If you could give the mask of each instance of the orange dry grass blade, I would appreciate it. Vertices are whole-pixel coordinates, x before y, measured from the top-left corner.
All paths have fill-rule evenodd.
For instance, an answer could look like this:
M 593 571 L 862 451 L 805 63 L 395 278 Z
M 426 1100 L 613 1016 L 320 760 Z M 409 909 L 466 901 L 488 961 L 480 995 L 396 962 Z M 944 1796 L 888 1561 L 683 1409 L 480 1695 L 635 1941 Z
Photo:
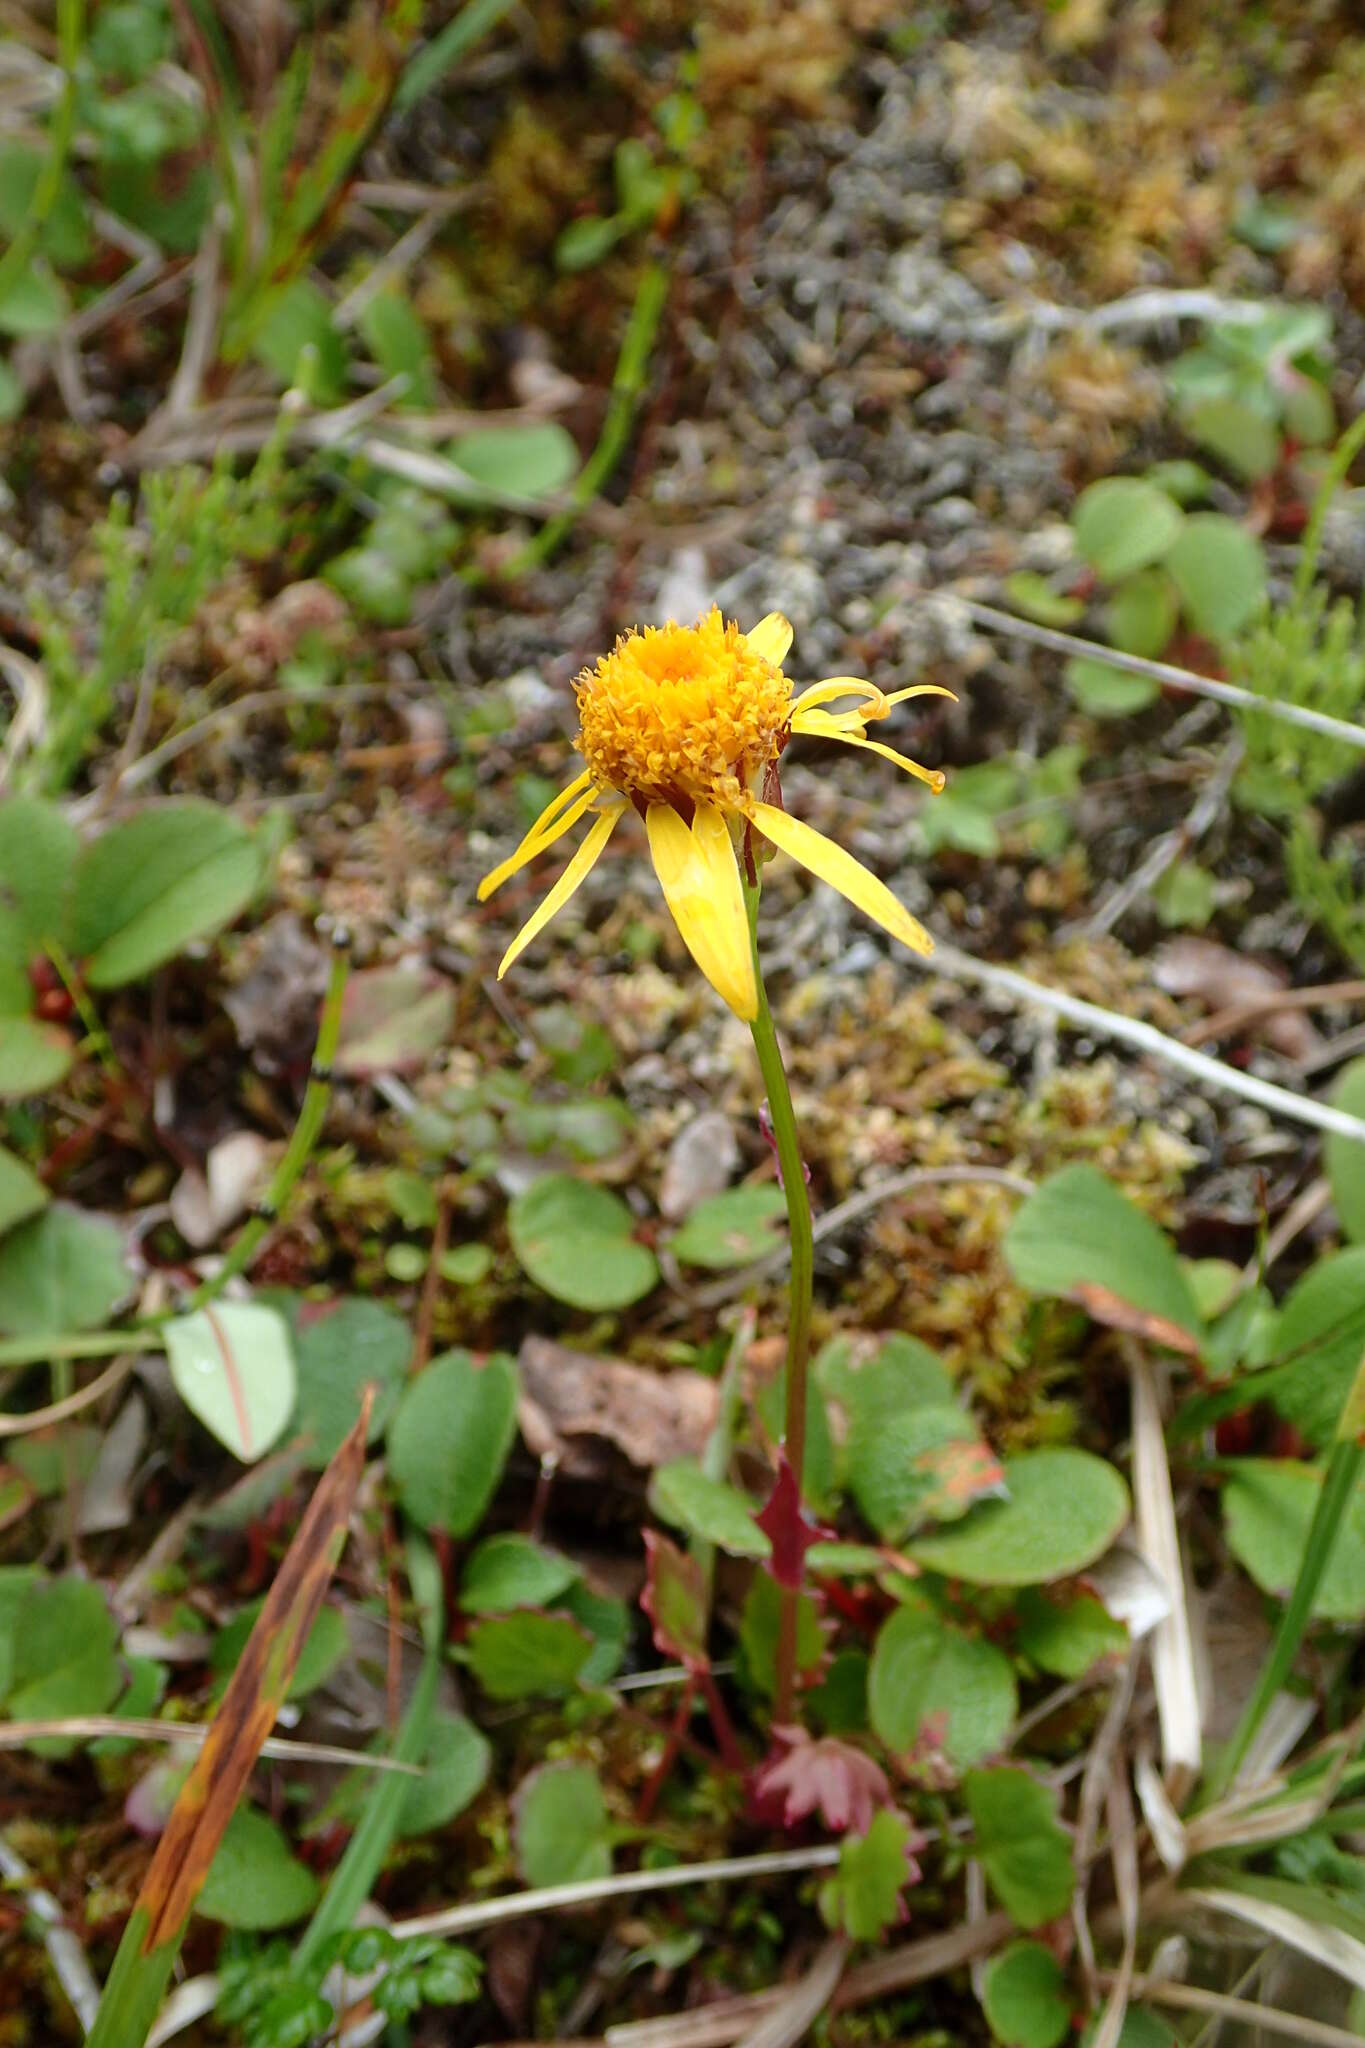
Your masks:
M 196 1762 L 174 1805 L 122 1939 L 87 2048 L 141 2048 L 159 2007 L 191 1911 L 220 1842 L 278 1714 L 305 1643 L 345 1543 L 349 1515 L 363 1469 L 372 1394 L 367 1392 L 360 1418 L 320 1480 L 251 1633 Z

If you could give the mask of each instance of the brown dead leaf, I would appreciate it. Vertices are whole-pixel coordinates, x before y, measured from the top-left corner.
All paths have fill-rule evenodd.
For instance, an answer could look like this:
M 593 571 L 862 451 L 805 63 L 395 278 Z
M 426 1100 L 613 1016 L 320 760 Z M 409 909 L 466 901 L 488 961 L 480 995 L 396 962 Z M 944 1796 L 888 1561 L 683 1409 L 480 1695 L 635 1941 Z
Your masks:
M 606 1478 L 613 1468 L 606 1446 L 613 1446 L 635 1465 L 648 1470 L 677 1458 L 700 1456 L 717 1415 L 717 1383 L 701 1374 L 683 1369 L 661 1374 L 623 1361 L 576 1352 L 546 1339 L 531 1337 L 523 1342 L 518 1360 L 521 1386 L 519 1417 L 523 1438 L 536 1457 L 554 1456 L 569 1477 Z
M 301 1652 L 345 1544 L 349 1518 L 364 1465 L 372 1393 L 367 1390 L 360 1417 L 318 1483 L 237 1664 L 191 1774 L 177 1798 L 144 1881 L 135 1910 L 148 1915 L 143 1954 L 177 1941 L 283 1702 Z
M 1109 1289 L 1097 1283 L 1080 1283 L 1069 1291 L 1068 1298 L 1083 1307 L 1092 1320 L 1111 1328 L 1143 1337 L 1149 1341 L 1197 1358 L 1200 1354 L 1198 1342 L 1190 1331 L 1164 1317 L 1136 1306 Z
M 1186 934 L 1159 948 L 1154 961 L 1154 979 L 1170 995 L 1195 997 L 1211 1012 L 1253 1010 L 1289 985 L 1286 971 L 1233 951 L 1216 941 Z M 1314 1024 L 1299 1011 L 1266 1008 L 1247 1018 L 1239 1028 L 1259 1038 L 1289 1059 L 1302 1061 L 1325 1043 Z

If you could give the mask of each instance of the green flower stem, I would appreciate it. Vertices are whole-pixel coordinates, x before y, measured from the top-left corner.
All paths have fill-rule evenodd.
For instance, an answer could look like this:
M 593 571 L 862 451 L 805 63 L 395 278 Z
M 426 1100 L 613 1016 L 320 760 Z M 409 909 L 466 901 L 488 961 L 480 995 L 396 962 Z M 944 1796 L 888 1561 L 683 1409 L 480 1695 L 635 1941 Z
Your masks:
M 160 1346 L 163 1325 L 215 1301 L 231 1280 L 245 1271 L 265 1236 L 276 1224 L 311 1155 L 326 1118 L 331 1096 L 331 1071 L 340 1036 L 343 997 L 349 971 L 349 938 L 340 935 L 334 940 L 332 960 L 308 1085 L 294 1131 L 255 1215 L 245 1225 L 218 1269 L 179 1304 L 115 1330 L 18 1337 L 0 1341 L 0 1370 L 44 1362 L 113 1355 L 120 1352 Z
M 1271 1648 L 1233 1737 L 1206 1778 L 1201 1807 L 1213 1803 L 1228 1791 L 1261 1725 L 1270 1704 L 1287 1679 L 1311 1618 L 1313 1605 L 1335 1547 L 1349 1503 L 1365 1464 L 1365 1363 L 1363 1359 L 1341 1415 L 1297 1576 L 1279 1621 Z
M 800 1495 L 803 1489 L 814 1255 L 812 1219 L 796 1120 L 787 1077 L 761 971 L 756 936 L 759 887 L 745 889 L 752 938 L 759 1008 L 750 1028 L 767 1097 L 788 1214 L 791 1255 L 790 1297 L 785 1392 L 784 1448 Z M 783 1587 L 781 1591 L 774 1716 L 778 1723 L 790 1721 L 794 1694 L 798 1589 Z

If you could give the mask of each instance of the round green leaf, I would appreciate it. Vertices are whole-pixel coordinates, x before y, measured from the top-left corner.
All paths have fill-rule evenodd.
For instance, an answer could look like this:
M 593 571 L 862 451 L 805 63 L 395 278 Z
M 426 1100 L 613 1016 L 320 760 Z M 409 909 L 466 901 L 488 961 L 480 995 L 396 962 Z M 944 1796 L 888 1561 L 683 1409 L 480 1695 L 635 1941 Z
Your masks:
M 313 1301 L 281 1291 L 264 1297 L 269 1306 L 278 1307 L 290 1325 L 298 1393 L 291 1421 L 291 1434 L 307 1439 L 307 1463 L 321 1470 L 330 1460 L 359 1416 L 365 1386 L 377 1389 L 369 1429 L 370 1442 L 377 1441 L 389 1423 L 404 1383 L 413 1344 L 407 1322 L 377 1301 L 356 1297 Z
M 988 1966 L 983 1987 L 983 2006 L 992 2031 L 1004 2048 L 1057 2048 L 1070 2032 L 1071 2008 L 1060 1963 L 1052 1952 L 1035 1941 L 1021 1940 L 1010 1945 Z
M 562 489 L 577 471 L 579 460 L 575 441 L 558 422 L 545 420 L 531 425 L 477 429 L 458 438 L 449 449 L 450 460 L 469 478 L 469 495 L 474 501 L 495 502 L 505 498 L 535 499 Z
M 1083 1593 L 1068 1599 L 1054 1600 L 1039 1588 L 1027 1588 L 1021 1593 L 1017 1608 L 1019 1650 L 1041 1669 L 1064 1679 L 1078 1679 L 1103 1658 L 1121 1655 L 1128 1645 L 1128 1633 L 1123 1623 L 1113 1618 L 1095 1596 Z
M 765 1559 L 771 1552 L 770 1541 L 754 1520 L 754 1506 L 738 1488 L 710 1478 L 694 1460 L 678 1460 L 657 1469 L 650 1487 L 650 1505 L 663 1520 L 734 1555 Z
M 122 1682 L 116 1651 L 118 1638 L 117 1626 L 101 1592 L 92 1582 L 73 1575 L 52 1580 L 42 1579 L 18 1587 L 22 1595 L 15 1606 L 10 1651 L 8 1714 L 15 1720 L 44 1720 L 104 1712 L 116 1697 Z
M 1233 396 L 1213 395 L 1188 408 L 1183 418 L 1192 437 L 1245 480 L 1252 481 L 1270 476 L 1279 464 L 1281 445 L 1278 426 L 1262 412 Z
M 80 844 L 75 828 L 55 805 L 34 797 L 10 797 L 0 804 L 0 913 L 4 918 L 0 931 L 7 952 L 13 942 L 23 962 L 40 952 L 46 940 L 60 935 L 65 919 L 66 899 Z
M 337 1609 L 325 1603 L 319 1610 L 300 1653 L 286 1696 L 291 1701 L 306 1697 L 330 1676 L 350 1651 L 350 1637 L 344 1617 Z M 216 1634 L 209 1654 L 210 1668 L 225 1684 L 237 1664 L 264 1605 L 264 1596 L 247 1604 Z
M 295 1406 L 296 1385 L 294 1358 L 287 1325 L 278 1311 L 256 1303 L 221 1302 L 166 1323 L 162 1328 L 173 1384 L 188 1408 L 211 1433 L 243 1462 L 253 1462 L 278 1441 Z
M 897 1542 L 927 1518 L 926 1508 L 938 1489 L 932 1454 L 946 1444 L 974 1441 L 977 1433 L 970 1419 L 959 1407 L 947 1404 L 918 1407 L 879 1420 L 875 1427 L 857 1426 L 850 1434 L 847 1449 L 849 1486 L 864 1518 L 884 1541 Z
M 1159 685 L 1155 678 L 1130 673 L 1093 658 L 1077 657 L 1066 660 L 1062 676 L 1068 691 L 1081 710 L 1094 717 L 1114 717 L 1131 715 L 1153 703 L 1159 695 Z
M 779 1241 L 778 1221 L 786 1217 L 786 1201 L 782 1190 L 769 1182 L 751 1186 L 735 1188 L 697 1203 L 669 1244 L 674 1255 L 684 1263 L 714 1270 L 724 1270 L 752 1263 L 774 1249 Z
M 589 1764 L 567 1761 L 547 1764 L 531 1772 L 518 1787 L 513 1803 L 515 1845 L 520 1873 L 527 1885 L 539 1887 L 604 1878 L 611 1870 L 609 1820 L 605 1799 L 596 1772 Z
M 531 1697 L 561 1697 L 572 1689 L 585 1668 L 594 1647 L 590 1635 L 569 1617 L 525 1610 L 479 1620 L 471 1628 L 464 1653 L 470 1668 L 491 1699 L 510 1700 Z
M 1070 1839 L 1057 1821 L 1057 1794 L 1020 1767 L 1008 1766 L 968 1773 L 962 1791 L 974 1828 L 974 1847 L 991 1885 L 1017 1925 L 1035 1928 L 1067 1911 L 1074 1893 L 1075 1877 Z
M 83 849 L 72 876 L 68 949 L 85 962 L 86 979 L 95 988 L 115 987 L 145 975 L 196 940 L 206 938 L 233 920 L 249 902 L 261 877 L 261 850 L 251 833 L 226 809 L 205 801 L 187 800 L 156 805 L 111 828 Z
M 1091 1165 L 1077 1164 L 1055 1172 L 1021 1205 L 1004 1238 L 1005 1257 L 1016 1278 L 1033 1293 L 1079 1299 L 1100 1322 L 1118 1320 L 1107 1297 L 1170 1326 L 1178 1349 L 1182 1332 L 1196 1339 L 1203 1329 L 1190 1286 L 1169 1239 L 1110 1181 Z
M 0 1331 L 17 1336 L 34 1336 L 95 1328 L 106 1323 L 131 1286 L 123 1232 L 113 1221 L 56 1201 L 37 1216 L 13 1229 L 0 1243 Z
M 1324 1149 L 1325 1167 L 1339 1221 L 1346 1236 L 1354 1243 L 1365 1243 L 1365 1143 L 1331 1132 L 1326 1139 Z M 1332 1102 L 1338 1108 L 1357 1117 L 1365 1116 L 1365 1057 L 1351 1062 L 1343 1071 L 1333 1092 Z
M 1353 1246 L 1316 1262 L 1288 1294 L 1275 1327 L 1274 1352 L 1284 1362 L 1259 1377 L 1257 1388 L 1269 1396 L 1279 1413 L 1315 1445 L 1326 1445 L 1333 1436 L 1365 1347 L 1365 1246 Z
M 1080 1571 L 1105 1551 L 1128 1519 L 1129 1495 L 1121 1475 L 1100 1458 L 1076 1448 L 1039 1449 L 1004 1462 L 1007 1499 L 980 1504 L 960 1523 L 912 1540 L 907 1547 L 910 1555 L 926 1568 L 979 1585 L 1020 1586 L 1044 1583 Z
M 502 1612 L 512 1608 L 548 1606 L 574 1583 L 579 1573 L 572 1561 L 517 1532 L 505 1532 L 485 1538 L 470 1554 L 460 1579 L 459 1606 L 467 1613 Z
M 1182 527 L 1182 512 L 1156 485 L 1138 478 L 1117 477 L 1102 480 L 1085 489 L 1073 511 L 1073 526 L 1079 552 L 1105 580 L 1116 581 L 1166 556 Z
M 1223 1510 L 1228 1544 L 1261 1590 L 1280 1598 L 1287 1596 L 1297 1578 L 1322 1483 L 1322 1469 L 1295 1461 L 1239 1459 L 1223 1490 Z M 1330 1557 L 1312 1608 L 1317 1619 L 1354 1624 L 1365 1614 L 1365 1487 L 1357 1487 L 1339 1524 Z
M 498 1483 L 516 1428 L 517 1378 L 512 1359 L 495 1353 L 478 1365 L 468 1352 L 455 1350 L 433 1361 L 406 1389 L 388 1435 L 389 1472 L 406 1513 L 422 1527 L 443 1529 L 453 1536 L 465 1536 L 478 1525 Z
M 515 1255 L 530 1278 L 556 1299 L 585 1310 L 598 1311 L 624 1308 L 652 1290 L 659 1273 L 652 1252 L 632 1240 L 633 1220 L 627 1206 L 611 1192 L 567 1175 L 551 1174 L 540 1179 L 511 1203 L 507 1221 Z
M 1154 568 L 1139 572 L 1120 586 L 1107 607 L 1105 618 L 1107 636 L 1112 645 L 1121 651 L 1148 658 L 1159 656 L 1166 647 L 1175 629 L 1178 613 L 1177 595 L 1169 577 L 1163 570 Z
M 1266 566 L 1260 543 L 1246 528 L 1219 513 L 1203 512 L 1189 515 L 1178 540 L 1167 557 L 1166 566 L 1179 591 L 1186 614 L 1196 629 L 1216 641 L 1230 639 L 1263 608 L 1266 598 Z
M 438 1708 L 431 1721 L 423 1763 L 425 1776 L 406 1790 L 398 1831 L 408 1837 L 443 1827 L 465 1810 L 486 1784 L 492 1763 L 492 1747 L 479 1729 L 463 1715 Z
M 25 1015 L 2 1015 L 0 1019 L 0 1098 L 14 1100 L 42 1093 L 62 1079 L 73 1063 L 74 1047 L 71 1038 L 60 1026 Z
M 997 1646 L 953 1628 L 928 1604 L 915 1602 L 898 1609 L 883 1626 L 875 1643 L 869 1672 L 868 1703 L 871 1727 L 892 1752 L 907 1752 L 927 1728 L 936 1746 L 959 1770 L 979 1762 L 1000 1748 L 1017 1710 L 1015 1683 L 1008 1659 Z
M 0 1145 L 0 1235 L 41 1211 L 50 1199 L 48 1191 L 22 1160 Z
M 1077 624 L 1084 614 L 1085 604 L 1083 600 L 1058 591 L 1049 579 L 1033 571 L 1021 570 L 1007 576 L 1004 583 L 1004 594 L 1017 611 L 1045 626 L 1064 629 Z
M 274 1821 L 248 1807 L 231 1816 L 196 1902 L 196 1912 L 237 1929 L 261 1931 L 286 1926 L 300 1920 L 314 1905 L 320 1888 L 314 1875 L 291 1851 L 283 1834 Z

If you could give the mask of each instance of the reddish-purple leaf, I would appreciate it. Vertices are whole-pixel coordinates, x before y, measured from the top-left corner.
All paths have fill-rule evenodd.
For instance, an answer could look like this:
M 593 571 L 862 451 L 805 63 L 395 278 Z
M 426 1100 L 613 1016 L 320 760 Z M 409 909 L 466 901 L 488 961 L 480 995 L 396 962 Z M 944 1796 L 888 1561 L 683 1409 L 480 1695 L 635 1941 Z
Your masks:
M 778 1476 L 768 1503 L 753 1519 L 771 1542 L 772 1551 L 768 1571 L 779 1586 L 799 1590 L 805 1581 L 805 1554 L 816 1543 L 828 1539 L 830 1532 L 824 1531 L 804 1513 L 794 1472 L 784 1450 L 778 1452 Z
M 877 1809 L 892 1804 L 891 1784 L 878 1764 L 859 1749 L 835 1737 L 813 1738 L 800 1726 L 773 1729 L 778 1746 L 754 1774 L 753 1789 L 760 1802 L 779 1800 L 782 1823 L 790 1829 L 818 1809 L 827 1828 L 865 1834 Z

